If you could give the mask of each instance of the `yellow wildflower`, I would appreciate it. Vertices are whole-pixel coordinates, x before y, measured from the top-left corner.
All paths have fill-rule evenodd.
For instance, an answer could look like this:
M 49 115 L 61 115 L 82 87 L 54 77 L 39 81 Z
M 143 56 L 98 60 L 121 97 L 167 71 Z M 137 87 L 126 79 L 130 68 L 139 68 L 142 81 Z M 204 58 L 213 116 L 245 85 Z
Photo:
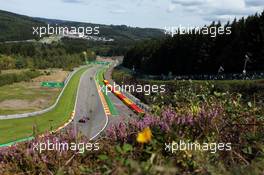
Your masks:
M 137 138 L 137 142 L 142 143 L 146 143 L 150 142 L 152 137 L 152 133 L 149 127 L 145 128 L 142 132 L 138 133 Z

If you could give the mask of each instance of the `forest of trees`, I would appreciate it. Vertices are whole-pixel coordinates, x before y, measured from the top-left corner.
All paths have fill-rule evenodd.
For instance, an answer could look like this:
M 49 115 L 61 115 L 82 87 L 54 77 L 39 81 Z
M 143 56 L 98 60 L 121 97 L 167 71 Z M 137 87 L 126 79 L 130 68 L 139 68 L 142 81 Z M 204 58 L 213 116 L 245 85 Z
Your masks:
M 224 25 L 225 28 L 232 27 L 232 33 L 229 35 L 218 35 L 214 38 L 209 35 L 195 34 L 186 34 L 182 35 L 178 34 L 173 37 L 168 36 L 164 39 L 149 40 L 144 42 L 139 43 L 128 51 L 124 58 L 124 67 L 133 68 L 138 72 L 155 75 L 162 74 L 167 74 L 170 72 L 176 75 L 205 74 L 217 74 L 220 67 L 224 69 L 223 73 L 242 73 L 247 55 L 249 59 L 246 67 L 247 71 L 264 71 L 264 11 L 262 14 L 258 14 L 237 20 L 237 19 Z M 221 22 L 217 23 L 213 22 L 209 27 L 221 27 Z
M 80 52 L 86 49 L 88 49 L 94 51 L 97 55 L 104 56 L 117 56 L 124 55 L 134 43 L 134 41 L 120 41 L 108 42 L 88 41 L 83 39 L 79 39 L 63 38 L 62 41 L 66 50 L 70 53 L 78 51 Z
M 81 50 L 73 48 L 72 50 L 68 51 L 65 45 L 58 43 L 50 44 L 32 43 L 26 42 L 24 43 L 4 43 L 0 44 L 0 70 L 29 68 L 32 69 L 61 68 L 66 70 L 70 70 L 74 67 L 78 66 L 85 63 L 86 59 L 82 51 L 92 52 L 88 50 Z M 95 59 L 94 57 L 91 59 Z

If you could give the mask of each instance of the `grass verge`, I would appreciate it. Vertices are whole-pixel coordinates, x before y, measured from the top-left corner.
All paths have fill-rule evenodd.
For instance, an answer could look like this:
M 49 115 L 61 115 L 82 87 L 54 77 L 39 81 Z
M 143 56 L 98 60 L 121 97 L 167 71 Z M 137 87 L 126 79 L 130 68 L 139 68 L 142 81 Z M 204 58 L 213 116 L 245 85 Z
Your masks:
M 104 78 L 104 74 L 106 70 L 106 68 L 103 68 L 99 71 L 98 72 L 96 76 L 97 81 L 98 80 L 99 85 L 104 87 L 102 92 L 103 92 L 104 97 L 108 105 L 109 109 L 111 113 L 111 115 L 119 115 L 119 114 L 116 108 L 106 93 L 106 88 L 103 82 Z
M 17 119 L 4 120 L 0 120 L 0 144 L 10 142 L 19 139 L 32 136 L 34 132 L 33 131 L 33 126 L 36 128 L 35 131 L 38 134 L 45 132 L 51 129 L 57 128 L 69 120 L 71 113 L 74 108 L 77 91 L 81 75 L 88 69 L 86 67 L 79 70 L 72 78 L 65 89 L 61 98 L 59 102 L 55 108 L 51 111 L 41 115 L 33 117 Z

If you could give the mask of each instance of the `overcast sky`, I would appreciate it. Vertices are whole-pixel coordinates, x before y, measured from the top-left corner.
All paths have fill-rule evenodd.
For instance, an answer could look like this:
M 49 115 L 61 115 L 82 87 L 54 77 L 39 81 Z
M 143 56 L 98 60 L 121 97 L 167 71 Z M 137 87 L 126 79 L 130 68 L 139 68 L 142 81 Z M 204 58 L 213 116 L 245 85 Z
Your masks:
M 219 20 L 223 22 L 236 17 L 238 18 L 259 12 L 264 11 L 264 0 L 0 0 L 0 9 L 31 16 L 78 21 L 105 24 L 125 24 L 130 26 L 147 27 L 163 28 L 166 26 L 179 26 L 180 24 L 184 26 L 203 26 L 204 24 L 208 24 L 213 20 Z

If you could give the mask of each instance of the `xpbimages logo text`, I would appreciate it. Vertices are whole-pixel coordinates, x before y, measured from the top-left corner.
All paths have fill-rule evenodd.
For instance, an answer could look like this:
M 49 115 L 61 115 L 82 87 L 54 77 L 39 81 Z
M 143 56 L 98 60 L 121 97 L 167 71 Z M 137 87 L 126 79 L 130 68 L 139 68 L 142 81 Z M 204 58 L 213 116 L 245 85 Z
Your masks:
M 111 91 L 116 91 L 124 93 L 141 93 L 148 96 L 152 94 L 165 93 L 166 91 L 166 85 L 162 84 L 163 85 L 151 84 L 143 84 L 145 85 L 139 84 L 131 84 L 119 85 L 114 82 L 113 85 L 114 86 L 108 85 L 107 87 L 105 86 L 100 87 L 100 91 L 104 92 L 105 90 L 106 95 L 110 94 L 113 92 Z
M 72 36 L 83 37 L 87 35 L 99 35 L 100 33 L 99 29 L 101 28 L 98 26 L 93 26 L 95 27 L 89 26 L 60 26 L 56 24 L 54 25 L 48 24 L 45 26 L 34 26 L 32 27 L 33 33 L 33 35 L 40 37 L 40 38 L 47 35 L 53 35 L 68 36 Z
M 164 28 L 164 32 L 166 35 L 170 35 L 172 37 L 175 35 L 184 35 L 188 34 L 199 35 L 208 35 L 214 38 L 219 35 L 229 35 L 233 32 L 232 31 L 230 26 L 211 26 L 207 27 L 207 26 L 202 27 L 198 27 L 188 26 L 179 25 L 177 26 L 165 26 Z
M 231 151 L 232 149 L 232 144 L 230 143 L 209 143 L 203 142 L 205 143 L 193 142 L 189 142 L 181 140 L 178 142 L 176 142 L 174 141 L 170 143 L 165 143 L 165 151 L 173 153 L 175 153 L 178 151 L 207 151 L 214 154 L 218 151 Z
M 70 151 L 75 151 L 81 154 L 82 154 L 86 151 L 97 151 L 101 148 L 100 147 L 99 143 L 94 143 L 86 142 L 88 143 L 82 142 L 77 142 L 79 143 L 73 142 L 64 142 L 57 140 L 48 140 L 44 142 L 36 142 L 32 143 L 32 149 L 37 152 L 42 153 L 45 151 L 57 151 L 61 152 Z

